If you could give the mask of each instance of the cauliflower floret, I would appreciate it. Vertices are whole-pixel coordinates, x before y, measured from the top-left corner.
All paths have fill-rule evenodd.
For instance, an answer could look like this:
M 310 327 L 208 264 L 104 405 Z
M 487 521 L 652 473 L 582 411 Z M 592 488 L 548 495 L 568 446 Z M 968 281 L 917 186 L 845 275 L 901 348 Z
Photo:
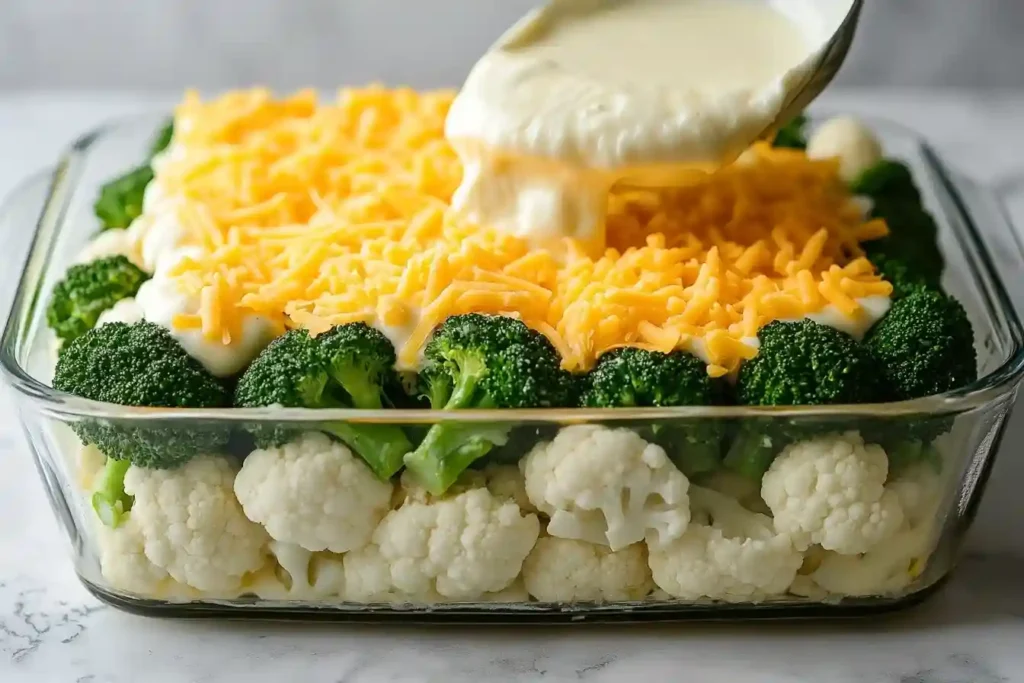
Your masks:
M 143 595 L 155 595 L 163 583 L 169 579 L 168 573 L 151 562 L 145 554 L 143 535 L 133 515 L 129 515 L 127 520 L 114 529 L 100 523 L 95 525 L 98 533 L 101 574 L 114 588 Z
M 137 302 L 133 297 L 128 297 L 117 302 L 111 307 L 101 313 L 97 319 L 96 326 L 97 327 L 114 322 L 120 322 L 128 324 L 133 324 L 139 322 L 143 319 L 143 313 L 141 308 Z
M 928 463 L 920 463 L 906 470 L 898 479 L 886 486 L 900 499 L 905 515 L 905 523 L 897 533 L 874 546 L 863 555 L 842 555 L 835 553 L 825 553 L 816 569 L 808 577 L 819 587 L 833 594 L 853 596 L 877 595 L 899 592 L 922 574 L 934 545 L 936 527 L 941 521 L 939 514 L 942 501 L 943 487 L 942 479 Z
M 897 592 L 909 585 L 924 569 L 926 556 L 932 548 L 934 524 L 925 524 L 915 528 L 905 528 L 875 546 L 864 555 L 844 555 L 829 553 L 810 577 L 814 583 L 830 593 L 847 596 L 879 595 Z
M 198 456 L 181 467 L 170 471 L 130 467 L 125 476 L 125 491 L 134 497 L 130 517 L 136 524 L 144 540 L 145 555 L 155 565 L 165 570 L 176 580 L 204 591 L 229 591 L 238 588 L 244 574 L 258 570 L 266 561 L 266 545 L 269 540 L 264 529 L 246 518 L 232 491 L 236 470 L 226 458 L 215 456 Z
M 504 590 L 519 575 L 522 564 L 539 536 L 539 522 L 534 514 L 525 515 L 513 501 L 496 497 L 484 488 L 474 488 L 427 501 L 410 497 L 399 508 L 388 513 L 374 531 L 371 545 L 344 555 L 347 600 L 376 601 L 399 595 L 427 601 L 436 595 L 453 600 L 474 600 L 486 593 Z
M 574 425 L 562 429 L 553 441 L 539 444 L 520 462 L 529 499 L 542 512 L 551 518 L 546 531 L 552 536 L 606 545 L 616 551 L 646 539 L 662 543 L 672 542 L 683 534 L 689 521 L 688 480 L 671 462 L 662 447 L 647 442 L 633 431 L 593 425 Z
M 746 510 L 737 501 L 710 489 L 691 487 L 690 496 L 694 519 L 683 536 L 667 546 L 649 548 L 649 562 L 655 584 L 673 597 L 690 600 L 709 598 L 730 601 L 757 601 L 782 593 L 789 587 L 802 563 L 802 555 L 794 548 L 789 536 L 775 533 L 770 517 Z
M 772 514 L 761 497 L 759 482 L 746 476 L 724 469 L 720 469 L 709 476 L 702 478 L 700 482 L 703 487 L 711 489 L 736 500 L 747 509 L 756 512 L 767 515 Z
M 903 471 L 898 478 L 886 484 L 886 489 L 894 492 L 899 500 L 908 526 L 915 527 L 933 520 L 941 504 L 944 491 L 944 483 L 943 478 L 930 462 L 919 462 Z
M 644 544 L 638 543 L 614 552 L 606 546 L 549 536 L 540 538 L 522 566 L 523 580 L 528 592 L 536 599 L 547 602 L 598 601 L 628 601 L 642 599 L 652 588 L 651 574 L 647 564 L 647 553 Z
M 318 432 L 308 432 L 280 447 L 256 450 L 249 454 L 234 481 L 234 492 L 248 519 L 264 526 L 271 537 L 276 540 L 298 545 L 310 551 L 328 550 L 337 554 L 358 548 L 368 543 L 375 527 L 389 509 L 393 485 L 377 479 L 369 468 L 344 445 Z
M 879 140 L 866 125 L 854 118 L 846 117 L 839 117 L 828 120 L 813 133 L 808 142 L 806 152 L 808 157 L 814 159 L 838 158 L 840 163 L 840 176 L 848 182 L 856 178 L 864 171 L 878 162 L 883 158 L 883 151 Z
M 313 553 L 295 544 L 271 541 L 267 548 L 277 561 L 253 577 L 247 588 L 247 592 L 251 592 L 264 599 L 314 599 L 339 598 L 344 594 L 345 584 L 342 557 L 326 553 Z
M 525 512 L 536 513 L 537 509 L 532 503 L 527 495 L 524 476 L 517 466 L 509 465 L 491 464 L 483 469 L 484 484 L 489 491 L 496 496 L 513 500 Z
M 144 319 L 168 329 L 189 355 L 196 359 L 212 374 L 219 377 L 231 376 L 242 370 L 278 333 L 277 326 L 264 316 L 243 315 L 239 333 L 232 336 L 230 342 L 225 344 L 219 339 L 210 340 L 198 329 L 181 330 L 174 327 L 173 322 L 177 316 L 198 313 L 200 306 L 199 297 L 190 295 L 180 289 L 176 281 L 170 278 L 157 276 L 143 283 L 136 295 L 136 300 L 142 309 Z
M 104 468 L 106 461 L 106 456 L 93 445 L 80 444 L 78 449 L 77 456 L 78 483 L 84 491 L 91 491 L 96 477 Z
M 419 593 L 410 593 L 399 590 L 391 578 L 392 563 L 381 554 L 380 548 L 376 545 L 372 544 L 345 554 L 343 558 L 345 589 L 343 594 L 346 600 L 361 603 L 400 603 L 433 604 L 447 602 L 446 598 L 442 596 L 431 586 L 427 586 Z
M 530 601 L 530 596 L 525 587 L 521 578 L 517 578 L 514 582 L 500 591 L 486 593 L 478 600 L 479 602 L 502 603 L 522 603 Z
M 128 230 L 122 229 L 109 229 L 103 231 L 98 235 L 80 252 L 75 260 L 76 264 L 87 263 L 103 258 L 112 256 L 123 255 L 137 266 L 143 268 L 144 263 L 134 234 Z
M 895 534 L 905 519 L 898 495 L 884 487 L 888 472 L 888 457 L 879 445 L 866 444 L 858 433 L 850 432 L 807 440 L 790 445 L 778 456 L 762 479 L 762 497 L 772 511 L 777 531 L 791 535 L 797 548 L 804 550 L 814 543 L 841 554 L 860 554 Z
M 398 508 L 408 500 L 415 500 L 421 502 L 431 502 L 476 488 L 484 488 L 500 499 L 513 501 L 525 512 L 538 512 L 526 494 L 524 478 L 518 467 L 512 465 L 492 464 L 482 469 L 469 469 L 463 472 L 455 483 L 441 496 L 433 496 L 420 484 L 409 470 L 404 470 L 392 497 L 391 508 Z

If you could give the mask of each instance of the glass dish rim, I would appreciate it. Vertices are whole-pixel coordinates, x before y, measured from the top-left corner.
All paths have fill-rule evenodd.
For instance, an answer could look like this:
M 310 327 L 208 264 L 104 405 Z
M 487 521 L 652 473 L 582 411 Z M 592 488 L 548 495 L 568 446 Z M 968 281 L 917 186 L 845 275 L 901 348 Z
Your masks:
M 81 161 L 96 142 L 120 128 L 158 116 L 156 111 L 114 119 L 89 130 L 68 147 L 54 167 L 12 301 L 11 310 L 0 341 L 0 369 L 7 383 L 19 396 L 34 401 L 45 415 L 125 421 L 168 422 L 184 421 L 321 423 L 327 421 L 376 422 L 414 424 L 433 423 L 442 421 L 564 423 L 600 421 L 607 422 L 679 419 L 880 417 L 962 412 L 984 406 L 1011 392 L 1024 375 L 1024 328 L 993 260 L 963 200 L 955 175 L 928 142 L 912 129 L 877 117 L 862 117 L 871 128 L 887 131 L 911 143 L 949 201 L 962 228 L 953 228 L 959 239 L 968 239 L 980 262 L 972 267 L 991 282 L 990 305 L 1004 316 L 1012 351 L 999 366 L 967 386 L 928 397 L 897 402 L 819 406 L 696 406 L 661 408 L 575 408 L 475 410 L 389 409 L 379 410 L 282 408 L 278 407 L 197 409 L 132 407 L 94 401 L 55 390 L 31 374 L 17 358 L 30 321 L 25 314 L 34 305 L 42 275 L 50 265 L 55 234 L 61 229 L 69 198 L 75 188 Z M 22 181 L 2 199 L 1 213 L 34 181 L 40 182 L 45 174 L 38 174 Z M 1006 225 L 1019 255 L 1024 259 L 1024 248 L 1011 225 Z M 44 232 L 47 238 L 45 253 L 39 253 Z M 29 265 L 41 260 L 36 270 Z

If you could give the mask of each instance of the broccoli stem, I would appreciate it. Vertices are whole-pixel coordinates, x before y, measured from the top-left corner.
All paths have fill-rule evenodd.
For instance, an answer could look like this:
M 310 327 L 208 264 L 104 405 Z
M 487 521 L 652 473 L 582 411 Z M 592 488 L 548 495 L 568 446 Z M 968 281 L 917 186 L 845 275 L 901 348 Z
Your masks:
M 483 457 L 496 447 L 507 443 L 512 424 L 438 423 L 433 426 L 417 449 L 405 456 L 405 465 L 415 476 L 418 482 L 434 495 L 441 495 L 456 482 L 460 475 L 476 461 Z
M 124 491 L 124 477 L 131 464 L 130 460 L 118 460 L 111 458 L 107 459 L 91 499 L 92 506 L 102 523 L 111 528 L 117 528 L 126 520 L 134 499 Z
M 467 358 L 460 363 L 460 372 L 456 383 L 452 390 L 444 409 L 449 410 L 473 407 L 478 383 L 485 370 L 482 364 L 474 362 Z M 480 405 L 481 408 L 489 408 L 493 405 Z
M 897 477 L 903 472 L 918 462 L 925 462 L 938 473 L 942 471 L 942 463 L 938 452 L 931 443 L 919 439 L 910 438 L 891 443 L 882 444 L 888 457 L 890 479 Z
M 669 457 L 680 471 L 689 478 L 705 473 L 717 470 L 721 464 L 721 456 L 718 443 L 712 443 L 684 440 L 682 447 L 676 448 L 669 451 Z
M 782 444 L 777 443 L 775 438 L 761 431 L 749 430 L 741 430 L 735 437 L 723 461 L 726 468 L 748 478 L 758 481 L 762 478 L 771 465 Z
M 722 465 L 721 442 L 715 429 L 709 429 L 706 425 L 702 427 L 669 423 L 651 425 L 645 438 L 661 446 L 675 466 L 689 478 L 700 474 L 717 470 Z
M 332 423 L 328 430 L 340 439 L 365 461 L 377 477 L 386 482 L 402 468 L 405 455 L 414 449 L 404 431 L 398 425 L 375 424 Z
M 330 366 L 329 370 L 332 379 L 340 385 L 349 396 L 354 407 L 363 410 L 377 410 L 382 408 L 381 387 L 370 379 L 365 371 L 347 366 L 343 367 Z

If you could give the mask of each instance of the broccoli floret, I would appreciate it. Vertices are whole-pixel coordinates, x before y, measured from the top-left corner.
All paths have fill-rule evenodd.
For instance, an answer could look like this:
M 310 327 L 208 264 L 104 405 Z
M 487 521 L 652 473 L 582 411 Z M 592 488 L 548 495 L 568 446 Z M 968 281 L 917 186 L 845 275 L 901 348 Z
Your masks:
M 966 385 L 977 378 L 976 354 L 972 327 L 964 308 L 956 299 L 939 291 L 920 289 L 895 302 L 885 316 L 869 332 L 865 340 L 865 347 L 877 360 L 892 396 L 898 400 L 912 399 L 941 393 Z
M 943 392 L 966 384 L 976 378 L 976 357 L 971 326 L 961 305 L 954 299 L 939 291 L 918 286 L 896 302 L 884 318 L 869 333 L 865 343 L 870 352 L 877 357 L 888 386 L 888 393 L 896 400 L 915 398 Z M 916 461 L 927 460 L 938 466 L 940 462 L 931 443 L 952 427 L 953 419 L 948 416 L 901 416 L 865 427 L 866 437 L 882 445 L 889 456 L 890 472 L 897 472 Z
M 760 347 L 756 356 L 741 366 L 737 383 L 738 403 L 745 405 L 780 406 L 870 403 L 882 397 L 877 365 L 864 347 L 846 333 L 810 320 L 792 322 L 772 321 L 758 332 Z
M 146 188 L 155 176 L 148 163 L 124 174 L 104 184 L 101 188 L 99 197 L 94 205 L 94 212 L 101 222 L 101 230 L 127 228 L 142 212 L 143 199 Z
M 173 135 L 173 121 L 169 123 L 159 130 L 150 147 L 150 156 L 146 163 L 104 184 L 94 205 L 94 213 L 101 220 L 101 230 L 127 228 L 142 212 L 145 190 L 154 177 L 150 162 L 152 158 L 167 148 Z
M 760 348 L 756 356 L 741 366 L 736 388 L 738 402 L 743 405 L 784 406 L 869 403 L 884 400 L 885 394 L 877 364 L 866 348 L 844 332 L 807 320 L 795 322 L 773 321 L 759 331 Z M 725 458 L 726 466 L 751 478 L 760 479 L 780 449 L 794 439 L 807 437 L 808 426 L 775 419 L 743 422 Z
M 896 199 L 909 202 L 913 204 L 920 204 L 920 193 L 914 182 L 912 174 L 908 167 L 901 162 L 890 159 L 883 159 L 860 174 L 851 184 L 851 191 L 860 195 L 866 195 L 876 202 L 886 199 Z
M 148 275 L 123 256 L 117 255 L 86 263 L 72 266 L 54 289 L 47 312 L 47 323 L 64 344 L 71 341 L 94 327 L 100 314 L 122 299 L 134 296 L 143 282 L 148 279 Z
M 779 148 L 806 149 L 807 145 L 807 137 L 806 133 L 807 117 L 801 114 L 796 117 L 780 128 L 773 139 L 772 145 Z
M 447 410 L 478 408 L 539 408 L 573 405 L 573 384 L 570 374 L 561 369 L 559 355 L 548 339 L 520 321 L 509 317 L 468 314 L 450 317 L 433 334 L 425 349 L 426 366 L 423 376 L 431 401 Z M 444 422 L 433 425 L 416 450 L 406 456 L 405 464 L 431 493 L 440 494 L 450 487 L 464 470 L 471 464 L 508 440 L 512 424 L 492 424 Z
M 920 289 L 926 288 L 939 289 L 939 281 L 927 277 L 917 272 L 900 259 L 877 253 L 867 256 L 875 267 L 876 272 L 894 287 L 890 298 L 895 301 L 902 298 Z
M 394 350 L 384 336 L 361 324 L 339 326 L 314 339 L 304 330 L 292 330 L 277 338 L 260 353 L 239 380 L 235 390 L 234 403 L 240 407 L 258 407 L 274 405 L 315 409 L 330 408 L 353 408 L 372 409 L 381 407 L 385 381 L 394 363 Z M 387 480 L 401 468 L 403 456 L 413 448 L 400 426 L 333 422 L 320 428 L 344 442 L 358 454 L 382 480 Z M 258 447 L 279 446 L 295 436 L 294 430 L 278 426 L 255 425 L 250 428 Z
M 337 326 L 315 338 L 316 344 L 324 358 L 330 378 L 342 388 L 349 397 L 352 406 L 361 409 L 381 409 L 386 399 L 385 387 L 392 386 L 399 381 L 394 369 L 396 357 L 392 343 L 380 332 L 362 322 Z
M 690 353 L 678 350 L 667 354 L 632 348 L 621 348 L 602 355 L 594 369 L 586 376 L 581 401 L 582 406 L 595 408 L 612 407 L 656 407 L 716 405 L 724 402 L 725 382 L 708 376 L 706 363 Z M 641 430 L 647 432 L 646 436 L 663 447 L 680 470 L 689 477 L 718 469 L 721 462 L 722 430 L 719 422 L 699 420 L 676 420 L 647 426 Z
M 937 287 L 944 269 L 944 259 L 937 241 L 938 228 L 934 220 L 922 205 L 920 194 L 906 165 L 887 158 L 867 170 L 851 185 L 854 192 L 868 196 L 873 202 L 871 217 L 884 219 L 889 227 L 889 235 L 862 245 L 869 259 L 885 274 L 885 268 L 892 268 L 891 262 L 899 262 L 902 266 L 899 280 L 901 284 L 908 281 L 923 282 L 930 286 Z
M 90 330 L 64 346 L 57 362 L 53 382 L 55 389 L 96 401 L 132 406 L 164 408 L 215 408 L 230 405 L 230 397 L 225 387 L 182 348 L 166 329 L 149 322 L 129 324 L 115 322 Z M 228 436 L 223 429 L 151 427 L 87 420 L 70 425 L 84 442 L 93 444 L 110 459 L 127 460 L 141 467 L 170 469 L 185 463 L 197 454 L 217 450 L 226 443 Z
M 91 501 L 94 510 L 101 521 L 108 527 L 117 528 L 125 519 L 132 506 L 133 498 L 126 493 L 124 486 L 124 477 L 131 463 L 129 460 L 117 460 L 108 458 L 95 486 Z
M 173 137 L 174 129 L 174 125 L 173 120 L 170 120 L 159 130 L 152 143 L 150 149 L 150 159 L 163 152 L 170 144 Z

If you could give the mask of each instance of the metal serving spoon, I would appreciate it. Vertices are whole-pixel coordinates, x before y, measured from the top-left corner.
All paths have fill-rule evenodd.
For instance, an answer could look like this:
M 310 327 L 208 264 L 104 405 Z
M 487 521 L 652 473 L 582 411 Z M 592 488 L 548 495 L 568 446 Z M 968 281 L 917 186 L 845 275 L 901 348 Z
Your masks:
M 802 86 L 794 89 L 792 93 L 769 128 L 764 133 L 763 138 L 769 138 L 783 125 L 801 113 L 828 85 L 835 77 L 847 55 L 854 38 L 863 5 L 863 0 L 852 0 L 849 10 L 822 52 L 820 59 Z

